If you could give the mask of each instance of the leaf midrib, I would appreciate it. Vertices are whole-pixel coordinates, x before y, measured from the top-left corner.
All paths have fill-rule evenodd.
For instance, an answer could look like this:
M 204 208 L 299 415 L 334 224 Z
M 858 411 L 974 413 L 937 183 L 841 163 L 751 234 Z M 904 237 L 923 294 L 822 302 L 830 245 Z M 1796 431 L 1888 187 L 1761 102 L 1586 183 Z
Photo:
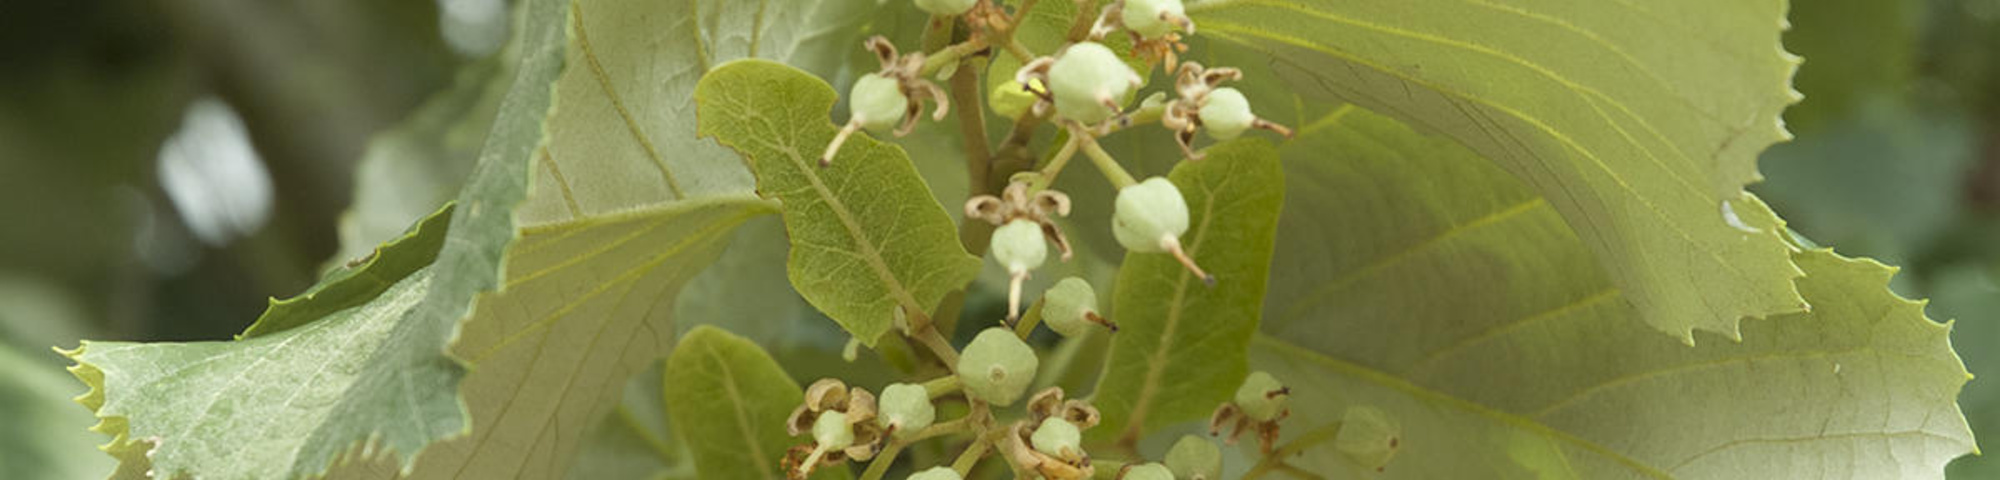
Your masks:
M 1126 438 L 1136 440 L 1144 425 L 1144 421 L 1152 405 L 1151 398 L 1158 394 L 1158 386 L 1169 362 L 1167 356 L 1172 347 L 1174 338 L 1185 307 L 1186 293 L 1193 275 L 1184 269 L 1180 269 L 1175 290 L 1170 302 L 1165 327 L 1162 331 L 1160 344 L 1149 356 L 1148 369 L 1124 434 Z M 1216 194 L 1204 185 L 1203 217 L 1194 233 L 1194 237 L 1188 245 L 1187 253 L 1190 258 L 1198 256 L 1215 215 Z

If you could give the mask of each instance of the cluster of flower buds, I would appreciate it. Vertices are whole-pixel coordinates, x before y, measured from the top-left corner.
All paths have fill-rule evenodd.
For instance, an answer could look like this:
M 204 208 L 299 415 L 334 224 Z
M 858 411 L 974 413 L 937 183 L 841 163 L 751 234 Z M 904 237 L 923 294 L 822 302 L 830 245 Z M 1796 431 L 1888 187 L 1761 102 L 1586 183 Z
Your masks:
M 1235 393 L 1232 401 L 1219 407 L 1211 417 L 1210 435 L 1219 435 L 1225 427 L 1233 427 L 1227 438 L 1228 443 L 1234 444 L 1245 430 L 1257 431 L 1261 450 L 1267 454 L 1271 452 L 1279 434 L 1279 421 L 1291 415 L 1287 402 L 1291 391 L 1267 372 L 1258 371 L 1249 375 Z
M 787 422 L 788 432 L 795 437 L 810 433 L 812 444 L 795 446 L 788 451 L 783 463 L 789 479 L 804 479 L 819 467 L 842 464 L 848 460 L 867 461 L 875 455 L 883 437 L 884 429 L 877 421 L 876 399 L 869 391 L 858 387 L 851 388 L 838 379 L 820 379 L 807 389 L 804 402 L 794 410 Z
M 1071 480 L 1089 478 L 1095 471 L 1089 455 L 1082 447 L 1082 431 L 1096 426 L 1100 420 L 1099 412 L 1085 401 L 1065 398 L 1062 388 L 1052 387 L 1035 394 L 1027 404 L 1028 417 L 1012 425 L 1001 449 L 1019 472 L 1034 472 L 1049 480 Z
M 1030 272 L 1043 264 L 1047 256 L 1047 243 L 1057 244 L 1064 262 L 1071 258 L 1072 251 L 1066 238 L 1053 219 L 1060 216 L 1067 216 L 1070 210 L 1070 201 L 1067 195 L 1050 189 L 1029 194 L 1029 185 L 1024 182 L 1013 182 L 998 196 L 985 195 L 972 198 L 964 205 L 967 218 L 984 220 L 998 227 L 993 234 L 989 246 L 995 258 L 1010 274 L 1010 289 L 1008 315 L 1009 322 L 1018 318 L 1021 289 Z
M 1161 120 L 1162 125 L 1176 133 L 1176 140 L 1187 159 L 1198 160 L 1203 156 L 1192 148 L 1195 131 L 1205 128 L 1211 138 L 1222 141 L 1234 139 L 1250 128 L 1270 130 L 1289 138 L 1293 133 L 1282 125 L 1259 118 L 1252 111 L 1247 99 L 1241 92 L 1233 88 L 1219 86 L 1224 82 L 1240 79 L 1243 73 L 1234 68 L 1205 68 L 1198 63 L 1190 62 L 1180 65 L 1175 87 L 1178 98 L 1167 104 Z
M 879 133 L 897 125 L 893 133 L 900 138 L 913 130 L 922 113 L 924 100 L 928 98 L 936 104 L 932 120 L 942 120 L 949 111 L 949 100 L 944 90 L 920 75 L 926 56 L 920 52 L 900 55 L 895 46 L 884 37 L 874 36 L 864 42 L 865 47 L 876 54 L 880 63 L 880 69 L 877 73 L 866 74 L 856 80 L 849 93 L 850 119 L 829 144 L 820 160 L 821 167 L 829 166 L 848 137 L 856 131 L 864 129 Z

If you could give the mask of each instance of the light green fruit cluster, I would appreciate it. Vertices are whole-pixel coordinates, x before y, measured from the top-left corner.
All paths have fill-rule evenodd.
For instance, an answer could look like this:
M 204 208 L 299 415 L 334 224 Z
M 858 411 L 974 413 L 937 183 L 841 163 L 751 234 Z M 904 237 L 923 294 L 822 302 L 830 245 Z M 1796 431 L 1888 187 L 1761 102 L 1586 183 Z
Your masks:
M 896 437 L 905 438 L 931 426 L 936 416 L 935 407 L 930 401 L 928 392 L 922 385 L 899 383 L 890 385 L 884 389 L 878 401 L 878 424 L 886 429 L 892 428 Z
M 1167 20 L 1169 15 L 1185 19 L 1184 5 L 1180 0 L 1125 0 L 1121 15 L 1121 19 L 1126 28 L 1146 39 L 1156 39 L 1172 31 L 1176 26 Z
M 1130 467 L 1122 473 L 1121 480 L 1175 480 L 1173 472 L 1167 467 L 1158 463 L 1147 463 Z
M 1058 282 L 1045 292 L 1042 298 L 1042 314 L 1044 322 L 1057 332 L 1065 336 L 1079 336 L 1085 334 L 1098 325 L 1087 318 L 1097 313 L 1097 295 L 1087 281 L 1077 277 L 1067 277 Z
M 1159 253 L 1168 251 L 1170 245 L 1177 244 L 1179 236 L 1189 229 L 1189 214 L 1185 200 L 1176 186 L 1163 177 L 1152 177 L 1140 183 L 1121 189 L 1114 203 L 1114 235 L 1119 243 L 1130 251 L 1146 253 Z
M 899 83 L 896 79 L 871 72 L 859 78 L 851 88 L 849 96 L 849 106 L 852 118 L 864 128 L 879 133 L 893 126 L 903 117 L 908 105 L 908 99 L 901 91 Z
M 963 14 L 975 4 L 977 0 L 915 0 L 916 5 L 922 10 L 933 15 L 942 15 L 947 16 Z
M 1222 142 L 1236 138 L 1251 127 L 1257 118 L 1253 113 L 1247 100 L 1243 94 L 1234 88 L 1222 87 L 1209 92 L 1198 112 L 1203 127 L 1211 137 Z
M 1336 447 L 1343 455 L 1366 469 L 1381 470 L 1392 460 L 1400 447 L 1400 426 L 1385 412 L 1373 406 L 1356 406 L 1348 408 L 1344 414 L 1342 424 L 1335 440 Z
M 1186 435 L 1179 439 L 1170 449 L 1165 458 L 1165 465 L 1178 480 L 1220 480 L 1222 461 L 1220 449 L 1210 440 L 1196 435 Z
M 957 374 L 967 395 L 996 406 L 1009 406 L 1019 399 L 1034 379 L 1038 365 L 1038 360 L 1033 349 L 1023 342 L 1009 329 L 994 327 L 981 332 L 963 351 L 957 364 Z
M 1011 273 L 1024 273 L 1040 267 L 1045 262 L 1048 253 L 1046 241 L 1038 223 L 1023 219 L 1017 219 L 1009 222 L 994 231 L 990 241 L 990 248 L 996 260 Z
M 1275 378 L 1262 370 L 1250 374 L 1235 393 L 1234 402 L 1249 418 L 1262 422 L 1273 421 L 1284 409 L 1289 394 L 1270 395 L 1271 393 L 1286 388 Z
M 829 411 L 821 413 L 812 427 L 812 434 L 817 445 L 821 448 L 827 450 L 843 449 L 851 446 L 854 440 L 854 435 L 846 414 L 839 411 Z
M 907 480 L 962 480 L 962 476 L 950 468 L 941 466 L 931 468 L 914 474 L 908 477 Z
M 1102 122 L 1118 113 L 1115 109 L 1103 103 L 1103 98 L 1124 99 L 1130 92 L 1137 74 L 1106 46 L 1092 42 L 1082 42 L 1069 46 L 1056 60 L 1047 73 L 1058 116 L 1086 124 Z
M 1035 450 L 1052 457 L 1069 461 L 1081 458 L 1082 454 L 1080 429 L 1068 421 L 1058 417 L 1049 417 L 1042 422 L 1030 436 L 1031 445 Z

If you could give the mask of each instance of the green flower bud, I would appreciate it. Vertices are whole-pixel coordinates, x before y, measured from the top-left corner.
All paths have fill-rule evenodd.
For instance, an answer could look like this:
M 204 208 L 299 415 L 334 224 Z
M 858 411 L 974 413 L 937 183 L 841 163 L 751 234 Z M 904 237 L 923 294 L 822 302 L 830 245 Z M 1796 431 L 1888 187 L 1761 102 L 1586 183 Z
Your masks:
M 1153 176 L 1138 184 L 1121 189 L 1115 201 L 1114 234 L 1119 243 L 1132 252 L 1155 253 L 1167 252 L 1171 246 L 1178 246 L 1178 237 L 1189 229 L 1189 215 L 1186 203 L 1178 188 L 1165 178 Z
M 878 424 L 884 428 L 895 428 L 894 435 L 900 438 L 915 434 L 928 427 L 934 422 L 936 414 L 934 406 L 931 402 L 927 391 L 922 385 L 898 383 L 890 385 L 884 389 L 878 400 Z
M 1165 458 L 1165 464 L 1178 480 L 1220 480 L 1222 463 L 1221 452 L 1210 440 L 1194 435 L 1186 435 L 1177 441 L 1170 449 Z
M 1244 95 L 1235 89 L 1227 87 L 1214 89 L 1207 94 L 1198 114 L 1204 128 L 1210 137 L 1220 141 L 1235 139 L 1252 126 L 1257 118 L 1253 113 Z
M 995 86 L 989 94 L 989 105 L 994 112 L 1006 118 L 1017 120 L 1028 111 L 1039 99 L 1035 93 L 1023 90 L 1020 84 L 1010 81 Z M 1047 91 L 1039 79 L 1030 79 L 1030 87 L 1042 91 Z
M 1400 426 L 1381 409 L 1370 406 L 1355 406 L 1347 409 L 1335 441 L 1336 448 L 1346 457 L 1365 468 L 1380 471 L 1390 462 L 1400 448 Z
M 1009 329 L 994 327 L 981 332 L 962 352 L 957 365 L 957 372 L 963 387 L 969 396 L 997 406 L 1007 406 L 1018 400 L 1035 377 L 1038 361 L 1033 349 L 1023 342 Z
M 995 230 L 990 241 L 990 248 L 996 260 L 1012 274 L 1021 274 L 1039 267 L 1046 261 L 1048 251 L 1045 238 L 1039 225 L 1033 221 L 1022 219 L 1015 219 Z
M 1289 396 L 1289 390 L 1270 374 L 1262 371 L 1258 371 L 1250 374 L 1235 393 L 1234 402 L 1246 416 L 1256 421 L 1267 422 L 1274 420 L 1285 410 L 1285 404 Z
M 1067 461 L 1073 461 L 1082 458 L 1081 437 L 1080 430 L 1073 424 L 1059 417 L 1049 417 L 1038 426 L 1030 438 L 1031 444 L 1035 450 L 1055 458 Z
M 815 442 L 821 449 L 830 450 L 844 449 L 852 445 L 854 438 L 854 433 L 848 422 L 848 417 L 845 413 L 838 411 L 827 411 L 821 413 L 813 425 L 812 432 Z
M 977 0 L 915 0 L 916 5 L 922 10 L 933 15 L 943 15 L 947 16 L 963 14 L 975 4 Z
M 919 472 L 907 477 L 907 480 L 962 480 L 962 477 L 954 470 L 948 467 L 938 466 Z
M 1058 282 L 1044 293 L 1042 310 L 1043 320 L 1050 328 L 1066 336 L 1077 336 L 1084 335 L 1092 329 L 1111 326 L 1097 313 L 1097 296 L 1090 284 L 1078 277 L 1069 277 Z
M 1058 116 L 1087 124 L 1093 124 L 1110 118 L 1117 113 L 1116 104 L 1129 93 L 1140 77 L 1108 48 L 1094 42 L 1080 42 L 1067 48 L 1048 70 L 1048 76 Z
M 1128 467 L 1118 478 L 1122 480 L 1175 480 L 1174 473 L 1167 467 L 1158 463 L 1147 463 Z
M 1121 16 L 1122 22 L 1126 28 L 1146 39 L 1154 39 L 1166 34 L 1187 21 L 1182 0 L 1125 0 Z
M 898 80 L 878 74 L 871 73 L 862 76 L 853 84 L 849 96 L 849 105 L 852 118 L 865 129 L 878 132 L 885 131 L 894 126 L 905 114 L 908 104 L 908 98 L 902 93 Z

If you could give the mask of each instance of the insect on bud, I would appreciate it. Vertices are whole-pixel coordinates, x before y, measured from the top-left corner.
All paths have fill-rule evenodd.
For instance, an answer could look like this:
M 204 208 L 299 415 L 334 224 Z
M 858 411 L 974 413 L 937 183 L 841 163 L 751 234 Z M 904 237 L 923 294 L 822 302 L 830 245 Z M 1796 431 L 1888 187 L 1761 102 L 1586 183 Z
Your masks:
M 1177 441 L 1170 449 L 1165 458 L 1165 464 L 1178 480 L 1220 480 L 1222 460 L 1219 448 L 1212 441 L 1193 435 L 1186 435 Z
M 1083 451 L 1081 447 L 1081 433 L 1077 426 L 1059 417 L 1049 417 L 1038 426 L 1030 438 L 1033 448 L 1042 453 L 1069 462 L 1076 462 L 1083 458 Z
M 1026 89 L 1020 84 L 1015 82 L 1006 82 L 996 86 L 989 94 L 989 105 L 994 112 L 1006 118 L 1017 120 L 1027 113 L 1039 99 L 1037 91 L 1046 93 L 1046 88 L 1039 79 L 1029 79 Z
M 1400 449 L 1400 426 L 1381 409 L 1371 406 L 1356 406 L 1348 408 L 1344 414 L 1342 424 L 1335 440 L 1336 448 L 1347 458 L 1367 469 L 1382 471 Z
M 976 4 L 976 0 L 915 0 L 915 4 L 922 10 L 933 15 L 950 16 L 963 14 Z
M 1192 34 L 1194 27 L 1192 21 L 1185 15 L 1183 2 L 1179 0 L 1124 0 L 1120 19 L 1125 27 L 1145 39 L 1158 39 L 1178 27 Z
M 1094 124 L 1113 117 L 1121 111 L 1120 100 L 1144 80 L 1107 47 L 1093 42 L 1082 42 L 1068 46 L 1048 69 L 1049 87 L 1054 97 L 1057 114 L 1064 118 L 1086 124 Z
M 1010 405 L 1020 398 L 1035 377 L 1038 361 L 1032 348 L 1025 344 L 1009 329 L 995 327 L 984 330 L 963 350 L 958 362 L 956 372 L 968 396 L 998 406 Z
M 1042 313 L 1044 321 L 1054 330 L 1063 335 L 1072 337 L 1087 334 L 1092 328 L 1100 326 L 1117 332 L 1117 325 L 1097 314 L 1097 295 L 1087 281 L 1077 277 L 1069 277 L 1058 282 L 1042 295 Z
M 1290 391 L 1271 375 L 1261 370 L 1250 374 L 1235 393 L 1234 402 L 1247 417 L 1260 422 L 1270 422 L 1279 417 L 1285 410 Z
M 878 401 L 878 424 L 886 429 L 890 429 L 897 438 L 905 438 L 931 426 L 935 419 L 935 409 L 925 388 L 921 385 L 900 383 L 890 385 L 884 389 Z
M 1130 251 L 1144 253 L 1171 253 L 1192 273 L 1212 285 L 1215 279 L 1200 268 L 1184 250 L 1178 238 L 1189 228 L 1189 215 L 1185 200 L 1176 186 L 1164 178 L 1155 177 L 1121 189 L 1115 201 L 1114 234 L 1119 243 Z
M 1038 268 L 1046 261 L 1048 251 L 1045 238 L 1040 225 L 1033 221 L 1024 219 L 1015 219 L 995 230 L 990 242 L 990 247 L 996 260 L 1006 269 L 1010 276 L 1008 320 L 1018 319 L 1022 284 L 1033 269 Z
M 954 470 L 948 467 L 941 466 L 932 468 L 910 475 L 906 480 L 962 480 L 962 477 Z
M 1117 476 L 1118 480 L 1175 480 L 1174 473 L 1167 467 L 1158 463 L 1146 463 L 1128 467 Z

